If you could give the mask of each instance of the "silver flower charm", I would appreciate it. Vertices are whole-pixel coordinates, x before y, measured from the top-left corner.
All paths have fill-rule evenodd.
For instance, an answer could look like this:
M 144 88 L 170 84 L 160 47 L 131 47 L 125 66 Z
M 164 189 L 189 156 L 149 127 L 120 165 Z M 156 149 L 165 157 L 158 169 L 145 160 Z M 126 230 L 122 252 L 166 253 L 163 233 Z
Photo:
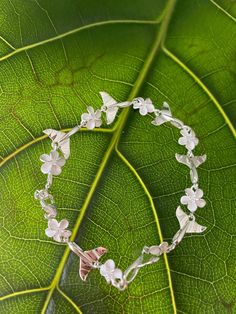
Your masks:
M 197 207 L 202 208 L 206 205 L 206 203 L 204 199 L 202 199 L 203 193 L 204 192 L 200 189 L 199 188 L 194 191 L 192 188 L 186 188 L 185 191 L 186 195 L 181 197 L 181 203 L 188 206 L 186 207 L 192 212 L 196 211 Z
M 116 283 L 116 279 L 122 279 L 122 272 L 120 269 L 116 268 L 115 269 L 115 264 L 113 260 L 109 259 L 102 265 L 101 264 L 100 270 L 100 274 L 106 278 L 107 283 L 112 283 L 112 285 L 115 281 Z
M 45 163 L 41 166 L 41 171 L 45 174 L 60 175 L 61 171 L 61 167 L 64 166 L 65 162 L 65 158 L 61 157 L 60 157 L 58 152 L 53 150 L 53 151 L 50 152 L 50 155 L 44 154 L 40 156 L 40 160 Z
M 187 127 L 184 127 L 180 132 L 182 136 L 182 137 L 179 138 L 178 142 L 180 145 L 184 145 L 188 150 L 193 150 L 198 143 L 199 141 L 197 137 L 196 139 L 195 132 L 193 130 Z
M 47 219 L 51 219 L 56 217 L 57 213 L 56 207 L 55 204 L 47 204 L 45 203 L 43 207 L 43 208 L 45 212 L 44 218 L 45 217 Z
M 64 219 L 59 222 L 55 219 L 50 219 L 48 222 L 48 227 L 45 231 L 45 232 L 48 237 L 52 237 L 54 240 L 58 242 L 67 241 L 71 234 L 71 231 L 65 229 L 67 228 L 69 224 L 68 220 Z
M 82 123 L 85 123 L 85 127 L 86 127 L 90 130 L 94 129 L 96 127 L 100 127 L 102 125 L 101 114 L 101 110 L 97 109 L 99 110 L 94 111 L 94 108 L 90 106 L 88 106 L 87 109 L 88 113 L 83 113 L 81 116 Z
M 140 97 L 139 98 L 135 98 L 132 102 L 132 104 L 134 109 L 139 109 L 139 113 L 143 116 L 148 114 L 154 112 L 154 108 L 155 109 L 150 98 L 144 99 Z

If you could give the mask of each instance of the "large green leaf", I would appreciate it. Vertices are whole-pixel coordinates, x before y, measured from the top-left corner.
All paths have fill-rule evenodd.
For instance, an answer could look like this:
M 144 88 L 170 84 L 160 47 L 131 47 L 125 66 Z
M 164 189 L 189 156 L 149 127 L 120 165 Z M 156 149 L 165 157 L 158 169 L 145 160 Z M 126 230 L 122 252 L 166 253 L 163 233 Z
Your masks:
M 232 313 L 236 311 L 235 262 L 236 253 L 235 232 L 235 146 L 232 122 L 235 111 L 235 32 L 235 5 L 229 0 L 217 1 L 197 0 L 189 1 L 139 0 L 135 1 L 17 0 L 1 0 L 0 30 L 1 144 L 1 266 L 0 287 L 2 298 L 0 313 L 146 313 Z M 79 259 L 64 245 L 53 242 L 45 236 L 46 223 L 41 209 L 33 198 L 34 191 L 44 185 L 45 177 L 40 171 L 39 155 L 50 150 L 50 141 L 41 133 L 44 128 L 69 129 L 75 125 L 89 103 L 99 108 L 101 102 L 97 93 L 104 89 L 120 101 L 140 95 L 150 97 L 159 107 L 164 99 L 169 102 L 175 115 L 194 128 L 201 141 L 197 153 L 207 153 L 208 160 L 200 169 L 201 186 L 206 194 L 207 206 L 197 212 L 197 220 L 208 227 L 204 235 L 188 235 L 177 249 L 154 265 L 141 270 L 138 276 L 125 292 L 119 292 L 106 284 L 95 270 L 84 284 L 78 276 Z M 178 132 L 170 126 L 155 128 L 150 123 L 151 117 L 141 117 L 134 110 L 124 109 L 112 129 L 102 128 L 92 132 L 83 131 L 73 137 L 71 145 L 72 154 L 61 176 L 55 180 L 53 190 L 59 209 L 59 218 L 68 218 L 73 229 L 73 237 L 79 245 L 86 249 L 101 245 L 110 248 L 106 258 L 113 258 L 122 270 L 135 259 L 144 245 L 159 244 L 161 237 L 170 240 L 178 226 L 174 212 L 184 189 L 189 183 L 188 170 L 175 162 L 174 153 L 183 151 L 177 144 Z

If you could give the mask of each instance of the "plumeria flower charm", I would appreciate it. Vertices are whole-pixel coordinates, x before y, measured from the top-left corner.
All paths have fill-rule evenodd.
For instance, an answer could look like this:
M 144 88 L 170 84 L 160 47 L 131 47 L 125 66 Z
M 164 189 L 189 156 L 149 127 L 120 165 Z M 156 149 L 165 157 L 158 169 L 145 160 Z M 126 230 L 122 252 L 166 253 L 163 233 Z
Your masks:
M 193 150 L 198 143 L 199 141 L 197 137 L 196 139 L 195 132 L 193 130 L 187 127 L 184 127 L 180 132 L 182 136 L 183 137 L 179 138 L 178 142 L 180 145 L 184 145 L 188 150 Z
M 99 110 L 94 111 L 94 108 L 90 106 L 88 106 L 87 109 L 88 113 L 84 113 L 81 115 L 81 119 L 83 123 L 84 122 L 86 127 L 90 130 L 94 129 L 96 127 L 100 127 L 102 125 L 101 114 L 101 110 L 97 109 Z
M 134 110 L 135 109 L 139 109 L 139 113 L 143 116 L 148 114 L 154 112 L 154 108 L 155 109 L 150 98 L 144 99 L 140 97 L 139 98 L 135 98 L 132 102 Z
M 194 191 L 192 188 L 186 188 L 185 191 L 186 195 L 181 197 L 181 203 L 188 206 L 186 207 L 192 212 L 196 211 L 196 210 L 198 207 L 203 208 L 206 204 L 205 200 L 203 198 L 202 200 L 203 192 L 200 188 L 199 190 L 199 188 Z
M 115 269 L 115 264 L 113 260 L 109 259 L 102 265 L 101 264 L 100 270 L 100 274 L 106 278 L 107 283 L 113 283 L 117 280 L 115 279 L 122 279 L 122 272 L 120 269 L 116 268 Z
M 51 219 L 56 217 L 57 213 L 56 207 L 55 204 L 46 204 L 43 206 L 44 212 L 45 210 L 45 215 L 44 215 L 46 219 Z
M 69 224 L 68 220 L 64 219 L 59 222 L 55 219 L 50 219 L 48 222 L 48 227 L 45 231 L 45 232 L 48 237 L 52 237 L 54 240 L 58 242 L 67 241 L 71 234 L 71 231 L 65 229 L 67 228 Z
M 54 150 L 50 152 L 50 155 L 44 154 L 40 156 L 40 160 L 45 163 L 41 166 L 41 171 L 45 174 L 60 175 L 61 171 L 61 167 L 64 166 L 65 162 L 65 158 L 59 156 L 59 153 L 56 151 Z

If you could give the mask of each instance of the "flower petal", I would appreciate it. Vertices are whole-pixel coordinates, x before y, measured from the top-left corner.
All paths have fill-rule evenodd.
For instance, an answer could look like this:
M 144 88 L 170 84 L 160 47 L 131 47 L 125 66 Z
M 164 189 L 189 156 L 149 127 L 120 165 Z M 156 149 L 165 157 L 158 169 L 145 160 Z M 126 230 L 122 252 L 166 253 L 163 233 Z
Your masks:
M 45 162 L 41 167 L 41 169 L 42 173 L 47 174 L 51 172 L 51 167 L 53 166 L 49 163 L 51 162 Z
M 142 116 L 146 115 L 148 112 L 147 107 L 144 105 L 140 107 L 139 112 Z
M 197 189 L 195 193 L 196 198 L 198 199 L 202 198 L 203 194 L 203 191 L 201 189 Z
M 47 154 L 42 154 L 40 157 L 40 161 L 45 162 L 51 161 L 51 159 L 49 155 Z
M 180 200 L 182 204 L 186 205 L 186 203 L 187 205 L 189 201 L 189 197 L 187 196 L 182 196 Z
M 99 110 L 96 110 L 95 114 L 94 114 L 96 119 L 100 119 L 101 117 L 101 110 L 97 109 Z
M 121 270 L 117 268 L 116 268 L 113 273 L 113 277 L 118 279 L 122 279 L 123 275 Z
M 48 221 L 48 227 L 52 230 L 58 230 L 59 226 L 59 224 L 57 220 L 56 219 L 52 219 Z
M 49 228 L 48 227 L 45 231 L 45 234 L 49 237 L 53 237 L 55 235 L 56 231 Z
M 100 269 L 100 273 L 102 276 L 107 277 L 108 275 L 107 269 L 105 264 L 104 264 L 102 265 L 101 265 Z
M 83 113 L 81 116 L 81 120 L 82 120 L 86 121 L 90 119 L 90 115 L 87 113 Z
M 57 163 L 57 165 L 61 167 L 65 165 L 65 161 L 66 162 L 64 158 L 62 158 L 62 157 L 58 159 L 56 163 Z
M 178 143 L 181 145 L 186 145 L 187 141 L 185 137 L 182 137 L 178 139 Z
M 61 233 L 63 237 L 68 238 L 70 237 L 72 232 L 69 230 L 65 230 Z
M 190 188 L 186 188 L 185 191 L 186 195 L 187 195 L 191 198 L 195 198 L 195 192 Z
M 187 208 L 192 212 L 196 211 L 197 207 L 196 202 L 191 200 L 188 202 Z
M 91 119 L 87 121 L 87 125 L 86 125 L 89 130 L 90 130 L 94 129 L 95 125 L 95 121 L 92 119 Z
M 50 153 L 51 160 L 57 160 L 59 158 L 59 154 L 58 151 L 54 150 L 53 149 Z
M 95 115 L 94 108 L 92 106 L 88 106 L 87 109 L 87 110 L 90 114 L 90 115 L 94 116 Z
M 151 101 L 148 101 L 148 103 L 146 99 L 146 105 L 146 106 L 149 113 L 152 113 L 154 110 L 155 109 L 154 106 Z
M 51 166 L 51 174 L 54 175 L 60 175 L 62 170 L 61 171 L 61 167 L 56 164 L 55 164 Z
M 203 208 L 206 204 L 206 201 L 204 199 L 200 199 L 196 201 L 196 203 L 199 208 Z
M 188 140 L 186 142 L 186 148 L 189 150 L 193 150 L 195 147 L 194 141 Z
M 61 235 L 58 231 L 54 236 L 53 239 L 58 242 L 62 242 Z
M 110 272 L 114 270 L 115 268 L 115 264 L 113 260 L 110 259 L 106 261 L 105 264 L 104 264 L 108 272 L 109 271 Z
M 67 219 L 64 219 L 60 221 L 59 226 L 60 229 L 66 229 L 68 227 L 69 223 Z
M 100 127 L 102 124 L 102 120 L 98 119 L 96 119 L 95 122 L 95 127 Z

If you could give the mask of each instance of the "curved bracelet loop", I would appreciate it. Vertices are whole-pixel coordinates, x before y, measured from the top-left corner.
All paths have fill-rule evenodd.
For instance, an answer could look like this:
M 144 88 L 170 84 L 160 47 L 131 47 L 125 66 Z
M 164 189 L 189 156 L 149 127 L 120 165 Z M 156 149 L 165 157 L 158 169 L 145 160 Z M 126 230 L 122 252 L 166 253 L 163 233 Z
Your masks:
M 94 110 L 92 106 L 87 107 L 87 113 L 81 114 L 81 122 L 67 133 L 51 129 L 43 130 L 52 141 L 52 149 L 49 155 L 45 154 L 41 155 L 40 159 L 43 163 L 40 170 L 47 175 L 47 180 L 44 189 L 35 191 L 35 198 L 39 200 L 44 213 L 44 217 L 48 220 L 48 227 L 45 231 L 46 235 L 58 242 L 63 242 L 67 243 L 72 252 L 79 256 L 80 260 L 80 267 L 79 272 L 81 279 L 85 281 L 89 273 L 93 269 L 99 269 L 101 275 L 106 279 L 107 283 L 111 284 L 121 291 L 125 290 L 129 284 L 133 281 L 142 267 L 155 263 L 159 260 L 161 255 L 172 251 L 182 240 L 186 233 L 200 233 L 204 231 L 206 227 L 199 225 L 196 221 L 194 214 L 198 207 L 203 208 L 206 203 L 203 198 L 203 192 L 199 187 L 199 181 L 197 169 L 206 159 L 206 155 L 198 156 L 193 155 L 193 151 L 199 141 L 191 127 L 187 126 L 180 120 L 173 117 L 169 106 L 165 101 L 161 109 L 156 109 L 149 98 L 145 99 L 141 97 L 136 98 L 131 101 L 127 101 L 119 103 L 115 100 L 106 92 L 100 92 L 103 103 L 100 109 Z M 100 247 L 87 251 L 82 250 L 75 242 L 70 242 L 71 231 L 67 229 L 69 224 L 68 220 L 64 219 L 59 222 L 55 219 L 57 212 L 53 196 L 49 192 L 53 182 L 53 176 L 58 176 L 70 155 L 70 137 L 84 127 L 91 130 L 102 125 L 102 114 L 105 114 L 107 125 L 111 124 L 114 120 L 120 108 L 123 108 L 132 106 L 143 116 L 151 113 L 154 114 L 154 119 L 151 123 L 156 127 L 168 122 L 180 130 L 181 137 L 179 138 L 178 143 L 187 149 L 186 156 L 176 153 L 175 157 L 178 162 L 187 166 L 190 170 L 191 187 L 185 189 L 185 195 L 180 198 L 181 204 L 186 206 L 190 213 L 186 213 L 179 205 L 176 210 L 176 216 L 179 222 L 180 227 L 173 237 L 171 243 L 165 242 L 150 247 L 146 246 L 143 249 L 140 256 L 123 272 L 115 266 L 114 261 L 110 259 L 103 263 L 99 262 L 101 256 L 107 252 L 106 248 Z

